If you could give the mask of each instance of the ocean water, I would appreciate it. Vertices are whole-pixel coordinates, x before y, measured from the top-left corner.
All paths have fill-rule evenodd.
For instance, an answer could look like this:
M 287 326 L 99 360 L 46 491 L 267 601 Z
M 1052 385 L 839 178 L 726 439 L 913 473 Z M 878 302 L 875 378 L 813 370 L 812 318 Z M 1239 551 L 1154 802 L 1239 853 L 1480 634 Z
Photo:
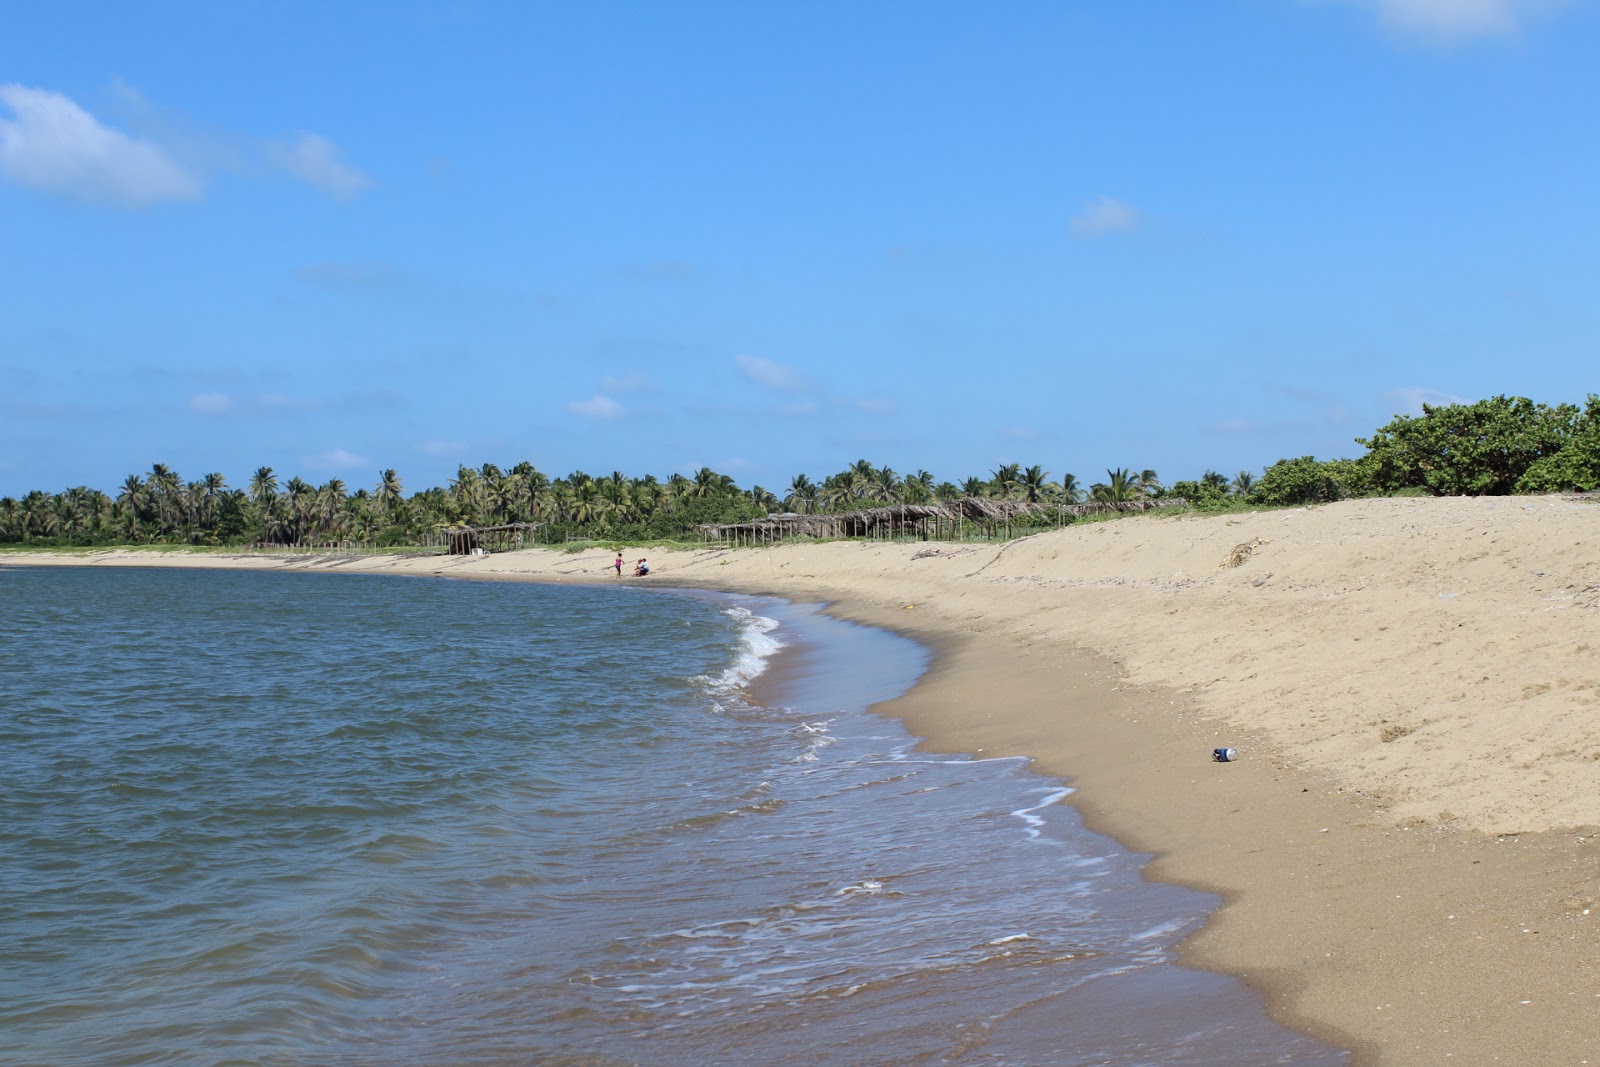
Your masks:
M 1345 1054 L 1275 1026 L 1237 981 L 1175 966 L 1173 947 L 1216 903 L 1210 896 L 1141 880 L 1141 858 L 1080 827 L 1062 782 L 1032 774 L 1024 762 L 931 753 L 868 705 L 906 691 L 926 665 L 926 652 L 910 640 L 831 619 L 812 606 L 626 584 L 588 588 L 296 573 L 0 568 L 0 1060 L 9 1065 L 372 1065 L 1049 1064 L 1344 1064 Z

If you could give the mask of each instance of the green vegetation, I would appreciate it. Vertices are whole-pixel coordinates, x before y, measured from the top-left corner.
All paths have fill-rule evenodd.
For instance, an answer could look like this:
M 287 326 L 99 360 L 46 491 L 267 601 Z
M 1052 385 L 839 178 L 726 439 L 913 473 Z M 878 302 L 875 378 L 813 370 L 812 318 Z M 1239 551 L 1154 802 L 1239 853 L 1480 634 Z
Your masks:
M 758 485 L 742 490 L 731 477 L 704 467 L 688 476 L 633 478 L 619 472 L 594 477 L 579 470 L 554 480 L 525 461 L 505 470 L 493 464 L 459 468 L 449 485 L 407 494 L 396 470 L 383 470 L 372 488 L 350 489 L 338 478 L 319 486 L 260 467 L 244 488 L 230 488 L 219 472 L 188 482 L 162 463 L 126 478 L 115 497 L 83 485 L 53 494 L 34 489 L 20 499 L 0 498 L 0 544 L 60 547 L 111 545 L 225 546 L 350 543 L 390 550 L 435 542 L 446 527 L 535 523 L 539 543 L 603 542 L 611 545 L 693 541 L 699 524 L 740 522 L 776 512 L 834 513 L 971 496 L 1038 503 L 1120 502 L 1179 496 L 1201 510 L 1313 504 L 1366 495 L 1495 495 L 1600 489 L 1600 397 L 1591 394 L 1582 408 L 1500 396 L 1470 404 L 1424 406 L 1421 416 L 1400 416 L 1358 443 L 1368 451 L 1356 459 L 1319 460 L 1310 456 L 1279 460 L 1258 475 L 1243 470 L 1231 479 L 1215 471 L 1165 487 L 1154 470 L 1107 469 L 1105 479 L 1084 489 L 1071 473 L 1054 482 L 1044 467 L 1007 464 L 962 482 L 938 481 L 927 470 L 905 475 L 863 459 L 817 483 L 804 473 L 794 476 L 782 497 Z

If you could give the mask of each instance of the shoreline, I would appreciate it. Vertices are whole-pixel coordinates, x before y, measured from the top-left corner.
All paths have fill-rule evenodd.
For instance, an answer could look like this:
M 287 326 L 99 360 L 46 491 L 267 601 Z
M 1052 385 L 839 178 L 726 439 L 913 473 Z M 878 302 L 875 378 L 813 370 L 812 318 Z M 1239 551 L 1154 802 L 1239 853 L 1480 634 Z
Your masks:
M 1181 949 L 1184 964 L 1234 974 L 1259 991 L 1277 1021 L 1352 1052 L 1356 1063 L 1519 1062 L 1582 1063 L 1600 1043 L 1600 753 L 1591 728 L 1600 717 L 1600 565 L 1584 556 L 1600 532 L 1600 505 L 1576 497 L 1463 500 L 1391 499 L 1234 516 L 1139 517 L 1077 526 L 1001 545 L 830 543 L 651 553 L 657 572 L 644 581 L 824 602 L 840 617 L 908 634 L 934 650 L 933 667 L 908 694 L 879 706 L 939 751 L 1031 756 L 1036 771 L 1067 780 L 1087 825 L 1152 858 L 1145 877 L 1217 892 L 1224 902 Z M 0 553 L 0 566 L 68 564 L 325 570 L 510 580 L 608 582 L 610 555 L 533 549 L 485 557 L 298 559 L 178 552 Z M 1237 763 L 1211 763 L 1212 747 L 1237 746 Z

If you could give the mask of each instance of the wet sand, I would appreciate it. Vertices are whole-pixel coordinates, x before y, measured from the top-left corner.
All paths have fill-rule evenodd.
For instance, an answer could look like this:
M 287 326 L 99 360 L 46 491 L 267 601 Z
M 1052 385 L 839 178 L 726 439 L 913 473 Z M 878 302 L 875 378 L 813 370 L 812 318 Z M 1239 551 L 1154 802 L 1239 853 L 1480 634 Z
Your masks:
M 1004 545 L 834 543 L 649 553 L 656 572 L 644 581 L 828 600 L 840 615 L 917 635 L 939 651 L 934 669 L 912 693 L 883 707 L 940 750 L 1033 755 L 1040 771 L 1070 779 L 1089 825 L 1155 857 L 1147 876 L 1220 892 L 1226 904 L 1185 946 L 1185 963 L 1238 975 L 1262 991 L 1279 1021 L 1356 1052 L 1359 1064 L 1600 1063 L 1600 552 L 1600 503 L 1585 497 L 1379 500 L 1234 516 L 1141 516 L 1068 528 Z M 612 553 L 532 550 L 484 557 L 349 560 L 141 552 L 0 555 L 0 562 L 322 569 L 550 581 L 611 581 Z M 1236 763 L 1213 763 L 1209 754 L 1223 744 L 1239 749 Z

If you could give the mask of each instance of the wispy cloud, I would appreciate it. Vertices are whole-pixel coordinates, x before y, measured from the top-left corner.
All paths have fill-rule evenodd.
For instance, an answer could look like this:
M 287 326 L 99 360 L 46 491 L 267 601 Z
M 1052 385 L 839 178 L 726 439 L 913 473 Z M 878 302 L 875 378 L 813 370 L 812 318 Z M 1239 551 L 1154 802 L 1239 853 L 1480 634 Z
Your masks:
M 303 457 L 302 462 L 307 469 L 326 471 L 347 471 L 357 468 L 363 468 L 372 466 L 371 462 L 366 458 L 342 448 L 334 448 Z
M 455 458 L 463 456 L 468 446 L 463 442 L 438 439 L 431 439 L 420 442 L 417 446 L 417 450 L 427 456 L 438 458 Z
M 1442 44 L 1460 43 L 1476 39 L 1508 38 L 1517 35 L 1532 18 L 1554 12 L 1569 5 L 1569 0 L 1331 0 L 1340 3 L 1354 5 L 1370 10 L 1384 29 L 1397 36 Z M 1330 0 L 1315 0 L 1327 4 Z
M 763 357 L 757 357 L 741 354 L 734 357 L 735 365 L 743 376 L 755 383 L 772 390 L 791 392 L 803 391 L 810 387 L 804 376 L 792 368 Z
M 367 264 L 332 262 L 323 262 L 300 267 L 295 272 L 295 277 L 303 283 L 317 287 L 348 290 L 355 289 L 381 289 L 397 287 L 403 283 L 405 277 L 396 267 L 381 263 Z
M 620 393 L 653 392 L 658 389 L 657 383 L 645 375 L 637 372 L 631 372 L 623 375 L 604 375 L 601 381 L 601 390 L 605 393 Z
M 1140 219 L 1138 211 L 1126 202 L 1109 196 L 1102 195 L 1089 202 L 1070 222 L 1072 234 L 1081 237 L 1099 237 L 1133 230 L 1138 226 Z
M 0 99 L 13 117 L 0 117 L 0 176 L 40 191 L 86 201 L 142 208 L 163 201 L 193 200 L 203 193 L 203 180 L 154 142 L 137 138 L 103 124 L 64 94 L 13 84 L 0 85 Z
M 11 83 L 0 87 L 0 178 L 50 194 L 95 203 L 142 209 L 160 202 L 196 200 L 203 196 L 209 183 L 222 173 L 254 177 L 288 176 L 335 198 L 351 198 L 373 185 L 373 179 L 342 159 L 339 148 L 325 136 L 307 132 L 276 140 L 197 128 L 183 116 L 152 106 L 137 90 L 118 81 L 112 88 L 113 105 L 127 129 L 118 129 L 61 92 Z
M 586 418 L 604 420 L 620 418 L 626 413 L 624 407 L 614 399 L 603 394 L 598 394 L 586 400 L 570 401 L 565 406 L 570 413 Z
M 290 140 L 265 143 L 267 158 L 280 169 L 329 195 L 343 199 L 351 198 L 371 187 L 374 182 L 366 174 L 339 159 L 339 149 L 325 137 L 310 133 L 301 133 Z
M 189 410 L 194 413 L 208 415 L 226 415 L 236 410 L 236 403 L 232 397 L 226 394 L 216 393 L 210 393 L 192 396 L 189 400 L 188 405 Z
M 1406 387 L 1389 390 L 1384 395 L 1384 399 L 1394 405 L 1397 414 L 1420 415 L 1424 404 L 1432 406 L 1444 406 L 1471 403 L 1466 399 L 1451 393 L 1429 388 Z

